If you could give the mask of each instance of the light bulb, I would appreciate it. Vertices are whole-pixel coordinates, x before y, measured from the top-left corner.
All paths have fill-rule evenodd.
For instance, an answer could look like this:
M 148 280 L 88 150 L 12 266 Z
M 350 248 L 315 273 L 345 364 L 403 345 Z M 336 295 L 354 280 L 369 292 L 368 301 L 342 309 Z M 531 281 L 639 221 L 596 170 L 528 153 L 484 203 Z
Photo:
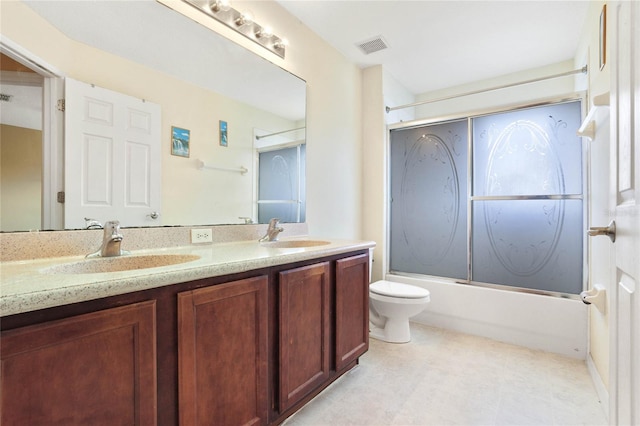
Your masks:
M 253 21 L 253 16 L 251 12 L 250 11 L 246 11 L 242 13 L 241 13 L 240 17 L 239 17 L 235 20 L 236 26 L 240 26 L 252 23 Z
M 215 0 L 211 3 L 210 7 L 211 11 L 215 13 L 222 11 L 227 11 L 230 9 L 231 5 L 230 0 Z
M 267 26 L 263 27 L 255 33 L 256 37 L 259 38 L 269 38 L 273 36 L 273 31 L 271 27 Z
M 289 42 L 285 37 L 274 43 L 274 48 L 279 49 L 285 49 L 289 44 Z

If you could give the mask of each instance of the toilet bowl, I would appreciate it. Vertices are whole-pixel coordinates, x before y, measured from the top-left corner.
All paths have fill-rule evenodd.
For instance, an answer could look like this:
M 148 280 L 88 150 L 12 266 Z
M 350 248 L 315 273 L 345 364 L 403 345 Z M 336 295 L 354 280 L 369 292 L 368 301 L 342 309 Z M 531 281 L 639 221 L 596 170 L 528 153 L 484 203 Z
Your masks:
M 369 286 L 370 312 L 370 336 L 379 340 L 394 343 L 405 343 L 410 341 L 410 334 L 409 319 L 425 309 L 430 300 L 430 292 L 424 288 L 390 281 L 381 280 L 373 283 Z

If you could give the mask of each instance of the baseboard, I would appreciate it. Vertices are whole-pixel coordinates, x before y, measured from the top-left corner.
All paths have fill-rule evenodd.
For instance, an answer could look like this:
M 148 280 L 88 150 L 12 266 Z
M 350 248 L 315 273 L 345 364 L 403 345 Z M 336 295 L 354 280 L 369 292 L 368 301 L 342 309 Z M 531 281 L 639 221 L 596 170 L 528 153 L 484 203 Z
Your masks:
M 607 419 L 609 419 L 609 394 L 607 388 L 602 380 L 600 375 L 590 354 L 586 357 L 586 364 L 593 383 L 600 401 L 601 406 L 605 414 Z

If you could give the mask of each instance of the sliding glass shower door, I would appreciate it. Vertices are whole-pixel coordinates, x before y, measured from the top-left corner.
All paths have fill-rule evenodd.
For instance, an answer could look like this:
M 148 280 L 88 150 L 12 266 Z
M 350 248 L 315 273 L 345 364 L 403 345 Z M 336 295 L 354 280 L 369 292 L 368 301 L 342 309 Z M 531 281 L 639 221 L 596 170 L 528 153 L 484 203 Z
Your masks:
M 430 275 L 477 283 L 494 284 L 552 292 L 578 294 L 583 288 L 583 164 L 581 140 L 576 135 L 581 116 L 580 101 L 570 102 L 473 117 L 466 119 L 392 131 L 390 143 L 390 270 L 394 272 Z
M 472 277 L 474 281 L 501 284 L 557 292 L 578 294 L 582 289 L 583 236 L 582 157 L 582 143 L 576 133 L 581 121 L 580 103 L 575 102 L 478 117 L 472 120 L 473 155 L 472 234 Z
M 467 127 L 467 119 L 392 132 L 390 149 L 391 197 L 390 268 L 394 271 L 440 276 L 466 280 L 468 275 L 467 220 Z

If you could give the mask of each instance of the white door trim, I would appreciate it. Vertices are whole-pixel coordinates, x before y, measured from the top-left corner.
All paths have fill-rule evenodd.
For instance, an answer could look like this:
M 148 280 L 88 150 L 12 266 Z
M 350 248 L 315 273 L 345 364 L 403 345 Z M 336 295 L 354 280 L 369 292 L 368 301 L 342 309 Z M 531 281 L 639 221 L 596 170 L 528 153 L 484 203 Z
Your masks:
M 59 70 L 39 57 L 6 37 L 2 36 L 0 40 L 0 51 L 20 63 L 31 69 L 44 78 L 42 115 L 43 119 L 42 128 L 43 157 L 42 196 L 42 213 L 41 228 L 47 230 L 53 229 L 58 230 L 63 229 L 64 220 L 63 215 L 65 206 L 57 201 L 57 193 L 64 191 L 63 172 L 64 168 L 63 143 L 63 123 L 64 117 L 63 112 L 56 109 L 57 101 L 63 98 L 64 84 L 64 74 Z

